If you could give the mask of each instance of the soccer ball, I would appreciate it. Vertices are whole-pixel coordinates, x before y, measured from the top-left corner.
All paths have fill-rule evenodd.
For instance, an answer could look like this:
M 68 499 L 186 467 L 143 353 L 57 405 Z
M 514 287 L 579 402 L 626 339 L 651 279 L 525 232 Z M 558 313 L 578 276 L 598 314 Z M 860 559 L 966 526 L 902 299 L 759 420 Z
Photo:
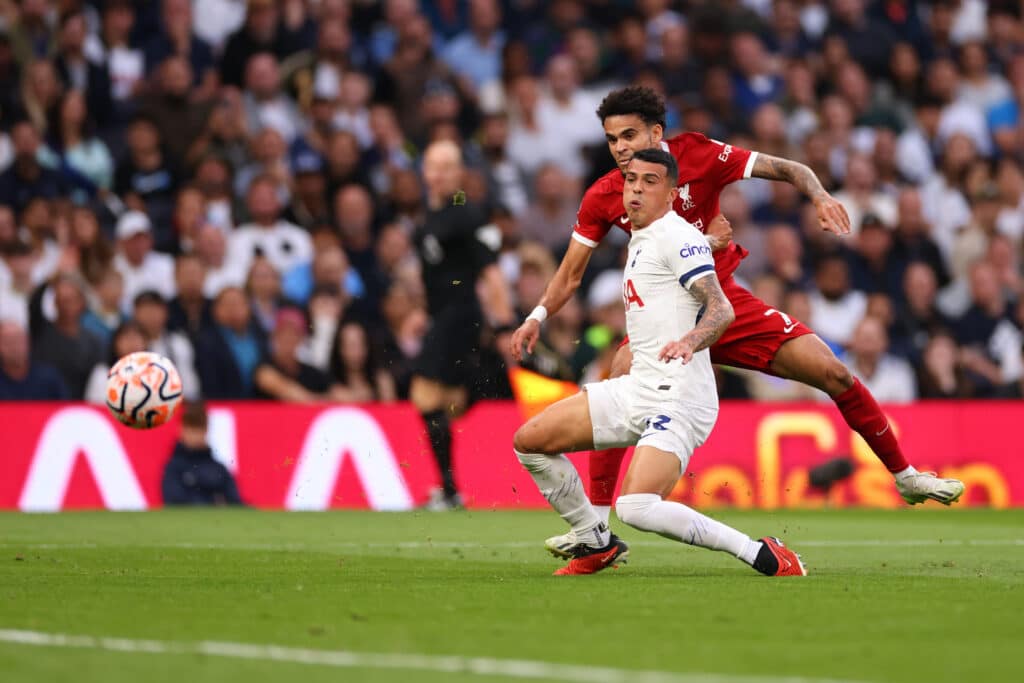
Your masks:
M 182 386 L 180 376 L 174 365 L 168 358 L 152 352 L 136 352 L 123 357 L 109 370 L 106 392 L 108 409 L 115 418 L 127 426 L 137 429 L 148 429 L 160 426 L 169 420 L 182 399 Z

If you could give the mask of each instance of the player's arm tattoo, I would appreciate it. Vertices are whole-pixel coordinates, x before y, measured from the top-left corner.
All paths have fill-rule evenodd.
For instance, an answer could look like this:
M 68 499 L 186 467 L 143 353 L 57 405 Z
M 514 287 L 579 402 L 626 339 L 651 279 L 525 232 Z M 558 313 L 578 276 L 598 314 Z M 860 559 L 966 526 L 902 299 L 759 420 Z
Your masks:
M 788 182 L 813 201 L 829 196 L 814 172 L 803 163 L 758 152 L 751 174 L 752 177 Z
M 704 312 L 697 324 L 685 337 L 693 343 L 692 350 L 695 353 L 709 347 L 718 340 L 735 318 L 734 310 L 721 288 L 716 275 L 702 277 L 690 284 L 689 291 L 704 307 Z

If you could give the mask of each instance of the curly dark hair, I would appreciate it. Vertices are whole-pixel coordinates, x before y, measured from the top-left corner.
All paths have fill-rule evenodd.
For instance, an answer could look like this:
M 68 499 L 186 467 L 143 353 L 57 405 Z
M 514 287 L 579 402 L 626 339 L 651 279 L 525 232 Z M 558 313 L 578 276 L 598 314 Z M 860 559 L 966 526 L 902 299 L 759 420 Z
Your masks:
M 652 88 L 641 86 L 630 86 L 610 92 L 602 101 L 596 112 L 602 124 L 607 117 L 623 115 L 638 115 L 647 125 L 659 124 L 664 128 L 666 124 L 666 112 L 664 100 Z

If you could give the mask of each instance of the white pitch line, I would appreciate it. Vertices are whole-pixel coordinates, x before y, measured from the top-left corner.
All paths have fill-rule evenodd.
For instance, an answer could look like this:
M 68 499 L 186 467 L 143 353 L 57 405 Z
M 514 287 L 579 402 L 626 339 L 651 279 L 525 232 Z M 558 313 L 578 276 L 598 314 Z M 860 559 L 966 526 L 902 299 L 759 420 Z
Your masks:
M 26 630 L 0 629 L 0 642 L 29 646 L 69 648 L 152 654 L 194 655 L 324 666 L 339 668 L 404 670 L 443 673 L 467 673 L 489 677 L 555 680 L 574 683 L 865 683 L 860 681 L 794 676 L 759 676 L 633 670 L 604 667 L 551 663 L 546 661 L 395 653 L 371 653 L 342 650 L 321 650 L 245 643 L 207 641 L 193 642 L 148 640 L 57 634 Z
M 290 543 L 273 544 L 171 543 L 164 544 L 146 543 L 43 543 L 0 541 L 0 548 L 20 548 L 44 550 L 79 549 L 92 549 L 116 547 L 125 547 L 155 549 L 267 551 L 322 552 L 334 550 L 367 548 L 378 549 L 512 549 L 541 547 L 537 541 L 477 543 L 439 541 L 403 541 L 362 543 L 358 542 L 340 542 L 314 545 Z M 999 547 L 1024 546 L 1024 539 L 831 539 L 794 541 L 792 545 L 802 547 L 891 547 L 988 546 Z M 630 547 L 671 547 L 676 544 L 666 541 L 629 540 Z

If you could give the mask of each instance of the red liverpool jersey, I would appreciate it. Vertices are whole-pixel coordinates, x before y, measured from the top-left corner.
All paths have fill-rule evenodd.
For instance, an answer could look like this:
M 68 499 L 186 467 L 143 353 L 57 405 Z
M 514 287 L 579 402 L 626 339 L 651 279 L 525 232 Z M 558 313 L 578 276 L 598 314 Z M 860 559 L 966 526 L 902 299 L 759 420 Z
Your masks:
M 734 181 L 750 177 L 758 153 L 709 139 L 700 133 L 687 132 L 661 143 L 676 158 L 679 168 L 679 193 L 673 207 L 676 212 L 703 232 L 719 211 L 719 196 L 723 188 Z M 594 248 L 614 226 L 628 232 L 632 229 L 623 205 L 624 177 L 620 170 L 616 168 L 595 182 L 586 192 L 579 208 L 572 238 Z M 717 275 L 723 280 L 733 273 L 748 252 L 737 244 L 731 242 L 729 246 L 714 253 Z

